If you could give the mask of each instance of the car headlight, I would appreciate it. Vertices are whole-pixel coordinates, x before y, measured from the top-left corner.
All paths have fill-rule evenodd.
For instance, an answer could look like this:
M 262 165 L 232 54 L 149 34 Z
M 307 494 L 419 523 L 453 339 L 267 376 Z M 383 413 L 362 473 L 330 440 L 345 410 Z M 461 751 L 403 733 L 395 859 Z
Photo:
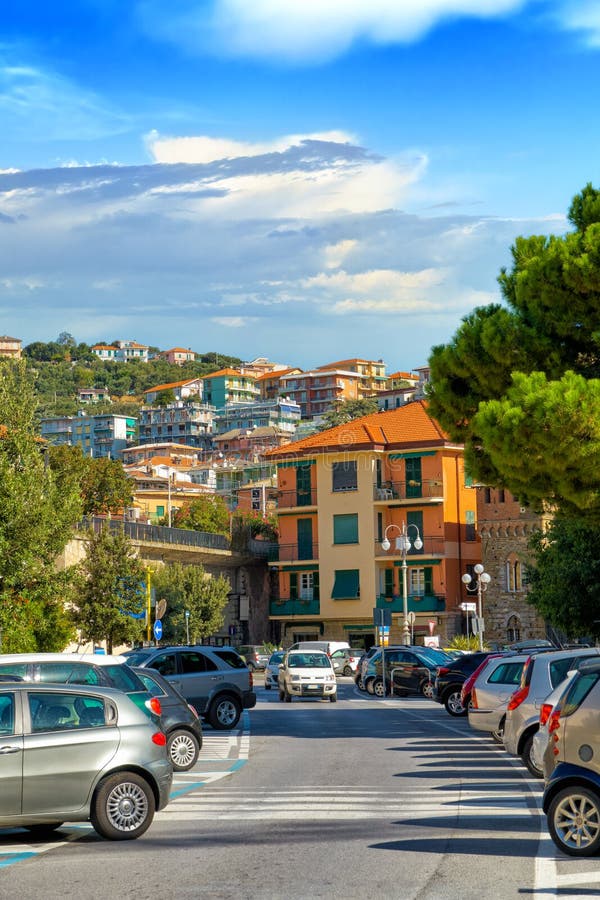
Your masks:
M 325 676 L 325 681 L 330 682 L 335 681 L 335 675 L 333 674 L 328 674 L 326 675 Z
M 291 679 L 292 682 L 299 682 L 301 679 L 299 674 L 292 674 Z

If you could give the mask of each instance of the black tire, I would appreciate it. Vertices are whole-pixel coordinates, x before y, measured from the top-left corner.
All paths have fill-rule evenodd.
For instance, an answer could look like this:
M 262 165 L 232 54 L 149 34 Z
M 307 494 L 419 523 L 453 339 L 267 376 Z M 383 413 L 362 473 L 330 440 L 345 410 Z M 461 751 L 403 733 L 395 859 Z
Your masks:
M 372 683 L 373 690 L 372 692 L 375 696 L 380 697 L 385 697 L 388 692 L 387 691 L 382 678 L 375 678 Z
M 100 784 L 94 796 L 90 813 L 91 824 L 100 836 L 109 840 L 131 840 L 139 837 L 147 830 L 153 819 L 155 811 L 155 799 L 151 787 L 139 774 L 127 772 L 119 772 L 104 779 Z
M 551 802 L 547 816 L 548 828 L 553 841 L 559 850 L 571 856 L 584 857 L 595 855 L 600 849 L 600 796 L 588 788 L 572 785 L 558 792 Z
M 267 683 L 265 683 L 264 688 L 265 686 L 265 690 L 271 690 L 271 685 Z
M 373 687 L 374 680 L 375 679 L 371 678 L 365 682 L 365 689 L 367 693 L 373 695 L 374 692 Z
M 198 760 L 200 749 L 200 744 L 196 736 L 191 732 L 185 729 L 176 729 L 168 735 L 167 742 L 167 749 L 170 761 L 175 771 L 186 771 L 192 768 Z
M 292 701 L 292 695 L 285 689 L 284 693 L 285 695 L 285 702 L 287 703 L 291 703 Z
M 50 836 L 65 823 L 61 822 L 56 822 L 54 823 L 39 823 L 31 825 L 25 827 L 33 836 L 38 837 Z
M 532 776 L 540 779 L 544 777 L 543 771 L 536 766 L 532 757 L 532 751 L 535 732 L 528 736 L 523 746 L 521 754 L 521 758 L 524 764 Z
M 224 694 L 214 699 L 210 708 L 208 719 L 213 728 L 217 730 L 227 730 L 235 727 L 239 720 L 242 709 L 240 701 L 233 694 Z
M 362 676 L 358 675 L 355 680 L 355 683 L 357 687 L 360 691 L 365 692 L 366 688 L 362 678 Z
M 337 693 L 336 693 L 329 696 L 329 700 L 332 704 L 333 703 L 337 702 Z
M 342 675 L 346 676 L 352 676 L 353 672 L 352 673 L 352 668 L 348 665 L 344 667 Z
M 420 685 L 420 694 L 427 699 L 433 699 L 433 684 L 430 679 L 424 679 Z
M 285 700 L 285 693 L 280 688 L 279 690 L 279 701 L 282 702 Z
M 495 731 L 491 732 L 491 736 L 494 741 L 499 744 L 503 744 L 503 737 L 504 731 L 505 717 L 503 717 L 500 722 L 498 727 Z
M 460 688 L 454 688 L 447 693 L 444 699 L 444 705 L 447 712 L 454 717 L 462 717 L 468 715 L 468 710 L 462 705 Z

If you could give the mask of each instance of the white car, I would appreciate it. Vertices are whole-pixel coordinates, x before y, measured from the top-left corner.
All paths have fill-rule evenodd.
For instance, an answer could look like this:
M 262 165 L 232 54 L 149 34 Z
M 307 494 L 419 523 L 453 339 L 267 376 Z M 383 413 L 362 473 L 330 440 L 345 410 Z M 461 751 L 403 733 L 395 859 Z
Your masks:
M 264 671 L 264 686 L 267 691 L 273 688 L 278 689 L 278 684 L 279 668 L 285 655 L 285 651 L 281 650 L 279 651 L 275 651 L 270 657 Z
M 278 679 L 279 701 L 291 702 L 293 696 L 302 697 L 315 697 L 323 699 L 328 699 L 332 702 L 337 702 L 337 690 L 336 677 L 330 657 L 325 652 L 316 650 L 291 650 L 285 656 L 279 670 Z
M 359 661 L 364 651 L 352 649 L 341 649 L 337 650 L 331 654 L 331 658 L 334 669 L 337 675 L 353 676 L 357 671 Z

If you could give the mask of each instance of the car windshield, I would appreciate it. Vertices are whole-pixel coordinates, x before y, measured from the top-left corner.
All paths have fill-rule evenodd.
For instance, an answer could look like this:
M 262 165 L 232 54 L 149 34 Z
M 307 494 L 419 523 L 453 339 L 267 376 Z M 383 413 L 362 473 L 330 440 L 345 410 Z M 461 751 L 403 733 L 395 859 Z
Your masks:
M 324 654 L 296 654 L 288 656 L 288 668 L 330 668 L 331 664 L 329 658 Z
M 282 650 L 281 652 L 277 652 L 272 654 L 269 660 L 269 665 L 275 665 L 281 663 L 285 654 Z
M 133 653 L 129 653 L 126 657 L 127 661 L 127 665 L 132 666 L 140 666 L 146 661 L 153 651 L 154 650 L 145 651 L 141 650 Z
M 454 659 L 444 652 L 430 648 L 419 648 L 418 652 L 420 657 L 429 662 L 438 665 L 448 662 L 452 662 Z

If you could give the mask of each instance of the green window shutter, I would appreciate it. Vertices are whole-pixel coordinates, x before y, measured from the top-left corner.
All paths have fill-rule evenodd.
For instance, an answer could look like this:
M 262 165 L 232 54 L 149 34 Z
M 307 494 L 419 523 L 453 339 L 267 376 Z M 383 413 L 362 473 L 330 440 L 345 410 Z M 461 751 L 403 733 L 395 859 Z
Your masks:
M 471 542 L 476 540 L 475 522 L 475 512 L 471 510 L 467 510 L 465 513 L 465 521 L 466 525 L 465 530 L 465 537 L 466 541 L 471 541 Z
M 164 506 L 157 506 L 156 509 L 156 516 L 159 517 L 163 517 L 165 513 L 164 510 Z
M 290 600 L 298 600 L 298 575 L 295 571 L 290 574 Z
M 332 599 L 357 599 L 359 596 L 359 570 L 337 570 L 335 573 L 335 579 L 332 594 Z
M 313 599 L 317 601 L 320 599 L 319 582 L 319 572 L 314 570 L 313 575 Z
M 417 529 L 422 542 L 425 543 L 423 531 L 423 511 L 407 511 L 407 522 L 408 536 L 411 543 L 413 545 L 410 551 L 411 554 L 424 553 L 424 546 L 418 551 L 414 546 L 417 535 Z
M 394 570 L 391 568 L 386 568 L 384 571 L 384 583 L 385 597 L 388 598 L 393 597 L 394 575 Z
M 358 514 L 345 514 L 343 515 L 334 515 L 333 520 L 333 540 L 334 544 L 343 544 L 358 543 Z
M 424 568 L 424 587 L 425 595 L 429 596 L 433 595 L 433 570 L 430 568 Z

